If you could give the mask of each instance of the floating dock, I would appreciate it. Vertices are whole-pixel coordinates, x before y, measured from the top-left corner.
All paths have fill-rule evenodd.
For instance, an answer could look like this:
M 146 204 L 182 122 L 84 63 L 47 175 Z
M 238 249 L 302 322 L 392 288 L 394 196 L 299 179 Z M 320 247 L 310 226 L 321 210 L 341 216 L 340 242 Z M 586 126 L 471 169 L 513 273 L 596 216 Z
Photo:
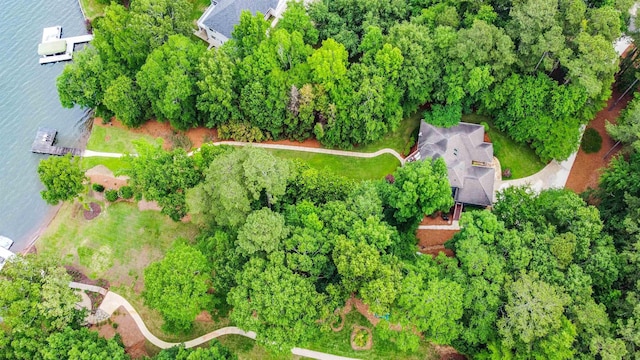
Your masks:
M 57 130 L 56 129 L 40 127 L 38 130 L 34 141 L 31 148 L 31 152 L 41 154 L 56 155 L 61 156 L 70 153 L 75 156 L 81 156 L 83 152 L 81 149 L 57 146 L 53 145 L 57 134 Z
M 75 44 L 86 43 L 93 39 L 93 35 L 89 34 L 61 39 L 62 30 L 62 26 L 56 26 L 43 29 L 42 43 L 38 45 L 38 54 L 42 56 L 39 60 L 39 64 L 55 63 L 55 62 L 72 60 Z

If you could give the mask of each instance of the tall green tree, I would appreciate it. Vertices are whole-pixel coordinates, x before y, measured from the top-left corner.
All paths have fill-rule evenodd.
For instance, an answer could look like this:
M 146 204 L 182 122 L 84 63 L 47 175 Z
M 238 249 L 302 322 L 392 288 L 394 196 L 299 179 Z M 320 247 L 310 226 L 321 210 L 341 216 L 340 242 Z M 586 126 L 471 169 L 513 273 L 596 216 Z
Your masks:
M 179 35 L 171 35 L 167 42 L 153 51 L 148 57 L 136 78 L 142 92 L 150 103 L 154 113 L 160 121 L 168 120 L 174 128 L 183 130 L 200 125 L 200 120 L 196 111 L 197 77 L 197 64 L 204 51 L 204 47 L 185 36 Z
M 67 326 L 78 330 L 86 312 L 76 309 L 76 304 L 81 298 L 68 286 L 71 278 L 64 269 L 51 259 L 40 256 L 18 256 L 7 262 L 0 273 L 0 316 L 3 320 L 3 325 L 0 329 L 0 356 L 4 359 L 35 359 L 42 356 L 41 351 L 49 336 L 64 330 Z
M 274 205 L 285 192 L 290 172 L 289 162 L 277 158 L 263 149 L 248 147 L 219 156 L 212 161 L 208 169 L 204 172 L 205 180 L 187 194 L 187 200 L 191 214 L 196 215 L 196 220 L 209 224 L 214 223 L 221 226 L 228 226 L 236 228 L 243 224 L 253 205 L 257 208 Z
M 41 193 L 42 198 L 50 205 L 56 205 L 61 201 L 69 201 L 74 199 L 80 195 L 85 189 L 84 184 L 87 179 L 80 165 L 80 159 L 69 154 L 61 157 L 52 156 L 47 159 L 40 161 L 38 168 L 38 175 L 45 188 Z
M 160 312 L 164 320 L 163 329 L 172 332 L 185 332 L 191 329 L 195 317 L 211 303 L 211 296 L 207 293 L 210 281 L 210 268 L 205 257 L 199 250 L 181 242 L 172 247 L 161 261 L 155 262 L 148 266 L 144 272 L 145 287 L 143 295 L 146 304 Z
M 239 118 L 238 109 L 238 94 L 235 84 L 234 79 L 236 68 L 233 57 L 229 54 L 230 50 L 229 46 L 223 46 L 222 48 L 208 51 L 201 58 L 198 70 L 202 77 L 197 83 L 198 88 L 197 105 L 197 109 L 203 113 L 204 126 L 211 128 Z
M 439 210 L 448 211 L 453 205 L 453 199 L 450 192 L 450 186 L 448 181 L 446 165 L 442 159 L 432 160 L 426 159 L 422 161 L 410 162 L 393 173 L 394 182 L 385 186 L 383 196 L 390 209 L 394 221 L 399 224 L 409 225 L 419 223 L 424 216 Z
M 299 344 L 312 339 L 318 329 L 316 322 L 320 317 L 322 312 L 321 307 L 323 300 L 323 296 L 317 293 L 312 282 L 308 279 L 292 272 L 284 264 L 284 254 L 280 252 L 273 252 L 266 260 L 259 257 L 251 258 L 237 278 L 238 285 L 229 292 L 228 302 L 234 307 L 231 318 L 238 326 L 246 330 L 251 330 L 257 333 L 257 341 L 267 348 L 279 352 L 284 352 Z
M 77 330 L 67 327 L 62 331 L 51 334 L 46 340 L 46 346 L 41 346 L 40 355 L 44 360 L 69 359 L 92 359 L 107 358 L 117 360 L 127 360 L 129 358 L 118 338 L 114 338 L 107 340 L 99 336 L 98 332 L 90 330 L 84 327 Z
M 126 127 L 136 127 L 142 124 L 145 119 L 146 111 L 144 111 L 142 98 L 140 90 L 135 82 L 129 77 L 122 75 L 113 81 L 105 91 L 103 99 L 104 106 L 114 113 L 117 119 L 121 121 Z
M 286 226 L 284 216 L 278 213 L 272 211 L 268 208 L 263 208 L 248 215 L 245 223 L 238 231 L 237 244 L 240 252 L 246 256 L 251 256 L 257 252 L 264 252 L 268 254 L 282 248 L 282 241 L 289 235 L 289 230 Z
M 157 201 L 162 208 L 161 212 L 178 222 L 187 212 L 185 196 L 187 190 L 197 185 L 201 180 L 201 174 L 195 167 L 194 160 L 181 148 L 170 151 L 163 150 L 160 143 L 152 144 L 142 140 L 135 143 L 137 156 L 130 155 L 124 158 L 129 167 L 123 172 L 130 177 L 129 183 L 138 199 L 143 198 L 150 201 Z

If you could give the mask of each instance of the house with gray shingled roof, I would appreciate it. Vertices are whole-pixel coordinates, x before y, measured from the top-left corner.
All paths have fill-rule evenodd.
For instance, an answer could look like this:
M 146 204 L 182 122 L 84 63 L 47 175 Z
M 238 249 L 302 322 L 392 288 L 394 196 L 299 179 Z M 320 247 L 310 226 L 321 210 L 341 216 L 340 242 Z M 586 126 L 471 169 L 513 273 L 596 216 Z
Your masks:
M 250 12 L 254 15 L 258 12 L 264 15 L 266 20 L 279 18 L 286 8 L 286 0 L 212 0 L 210 5 L 197 22 L 199 29 L 195 34 L 207 41 L 212 47 L 219 47 L 231 38 L 232 32 L 235 26 L 239 23 L 241 12 L 245 10 Z
M 448 128 L 436 127 L 423 121 L 422 120 L 418 139 L 417 150 L 407 160 L 412 161 L 441 158 L 445 161 L 454 199 L 457 203 L 484 206 L 490 206 L 495 200 L 494 184 L 495 180 L 495 170 L 492 166 L 493 162 L 493 144 L 484 141 L 484 126 L 462 122 L 455 126 Z

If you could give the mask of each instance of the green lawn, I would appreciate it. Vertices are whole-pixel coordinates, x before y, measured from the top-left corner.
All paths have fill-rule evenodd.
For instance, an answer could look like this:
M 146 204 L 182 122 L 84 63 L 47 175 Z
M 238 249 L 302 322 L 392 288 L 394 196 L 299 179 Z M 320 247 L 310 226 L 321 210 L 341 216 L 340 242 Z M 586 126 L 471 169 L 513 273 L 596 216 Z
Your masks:
M 294 354 L 281 354 L 275 355 L 266 351 L 263 347 L 257 344 L 254 340 L 238 335 L 227 335 L 217 338 L 220 343 L 229 348 L 233 353 L 237 355 L 239 360 L 265 360 L 292 359 L 299 358 L 292 355 Z
M 482 122 L 486 122 L 490 128 L 488 133 L 491 140 L 494 145 L 494 153 L 500 162 L 502 169 L 510 168 L 512 172 L 512 179 L 527 177 L 541 170 L 545 165 L 530 147 L 525 144 L 521 144 L 517 143 L 502 132 L 496 129 L 491 119 L 488 117 L 476 114 L 462 115 L 462 121 L 472 123 L 478 124 Z
M 382 138 L 372 143 L 354 148 L 355 151 L 366 152 L 373 152 L 385 148 L 390 148 L 395 150 L 402 155 L 407 149 L 407 145 L 412 139 L 412 135 L 415 129 L 419 127 L 422 111 L 418 111 L 402 121 L 396 131 L 388 133 Z
M 80 0 L 81 7 L 84 10 L 85 16 L 91 20 L 95 19 L 96 17 L 104 15 L 104 11 L 107 4 L 102 4 L 95 0 Z
M 133 131 L 115 127 L 93 126 L 87 145 L 88 150 L 119 153 L 134 153 L 135 151 L 132 141 L 138 139 L 144 138 L 150 142 L 154 142 L 154 138 L 148 135 L 141 134 L 132 132 Z
M 162 258 L 175 239 L 180 238 L 192 239 L 199 233 L 197 227 L 190 223 L 175 222 L 156 211 L 139 211 L 136 204 L 123 202 L 119 202 L 105 207 L 102 202 L 102 213 L 96 218 L 89 221 L 84 219 L 82 207 L 78 204 L 64 204 L 51 224 L 37 242 L 38 253 L 60 259 L 65 264 L 73 265 L 94 279 L 103 278 L 109 281 L 112 289 L 127 299 L 141 315 L 150 331 L 160 338 L 167 341 L 184 341 L 228 325 L 228 320 L 213 322 L 196 323 L 193 330 L 189 333 L 178 336 L 167 334 L 161 331 L 162 319 L 159 313 L 144 306 L 141 296 L 141 292 L 144 286 L 143 277 L 144 270 L 149 264 Z
M 121 170 L 128 167 L 122 158 L 93 157 L 86 157 L 82 159 L 82 164 L 81 162 L 82 167 L 85 171 L 94 167 L 98 165 L 103 165 L 116 174 Z
M 426 341 L 422 341 L 420 348 L 415 354 L 408 354 L 400 352 L 396 347 L 377 338 L 374 331 L 374 327 L 366 318 L 356 311 L 353 311 L 345 316 L 345 324 L 342 330 L 338 332 L 329 331 L 320 333 L 312 342 L 299 346 L 312 350 L 319 351 L 341 356 L 365 359 L 395 359 L 416 360 L 433 359 L 431 347 Z M 364 326 L 372 330 L 373 334 L 373 346 L 371 350 L 356 351 L 351 348 L 350 342 L 350 338 L 354 324 Z
M 322 154 L 285 150 L 280 150 L 266 149 L 275 155 L 282 158 L 291 159 L 299 159 L 308 164 L 310 167 L 320 169 L 327 169 L 336 174 L 341 175 L 356 180 L 363 180 L 380 179 L 394 171 L 400 164 L 398 160 L 393 156 L 389 154 L 385 154 L 372 158 L 360 158 Z
M 194 21 L 194 24 L 203 14 L 206 8 L 211 5 L 211 1 L 209 0 L 189 0 L 192 2 L 193 6 L 190 18 Z

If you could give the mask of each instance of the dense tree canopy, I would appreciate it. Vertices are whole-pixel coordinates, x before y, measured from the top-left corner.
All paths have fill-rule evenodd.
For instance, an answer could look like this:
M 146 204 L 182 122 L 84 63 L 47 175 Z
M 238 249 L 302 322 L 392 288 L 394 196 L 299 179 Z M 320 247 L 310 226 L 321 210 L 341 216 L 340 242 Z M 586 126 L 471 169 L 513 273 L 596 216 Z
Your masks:
M 136 1 L 129 10 L 116 3 L 107 7 L 104 17 L 96 21 L 94 48 L 82 52 L 75 63 L 67 67 L 57 82 L 62 104 L 68 106 L 76 104 L 97 109 L 100 116 L 116 116 L 132 127 L 151 117 L 169 121 L 177 130 L 202 125 L 224 128 L 221 134 L 241 140 L 253 140 L 286 138 L 300 140 L 314 136 L 325 145 L 346 148 L 375 141 L 396 128 L 400 121 L 430 101 L 434 112 L 426 115 L 434 124 L 450 126 L 460 121 L 460 113 L 476 109 L 496 118 L 496 125 L 519 143 L 530 144 L 543 160 L 567 158 L 577 147 L 579 130 L 605 103 L 617 68 L 617 55 L 610 44 L 620 33 L 630 1 L 590 4 L 575 0 L 496 1 L 486 4 L 415 1 L 345 0 L 309 3 L 294 0 L 272 28 L 262 14 L 242 13 L 231 40 L 216 50 L 205 52 L 204 47 L 188 37 L 190 1 Z

